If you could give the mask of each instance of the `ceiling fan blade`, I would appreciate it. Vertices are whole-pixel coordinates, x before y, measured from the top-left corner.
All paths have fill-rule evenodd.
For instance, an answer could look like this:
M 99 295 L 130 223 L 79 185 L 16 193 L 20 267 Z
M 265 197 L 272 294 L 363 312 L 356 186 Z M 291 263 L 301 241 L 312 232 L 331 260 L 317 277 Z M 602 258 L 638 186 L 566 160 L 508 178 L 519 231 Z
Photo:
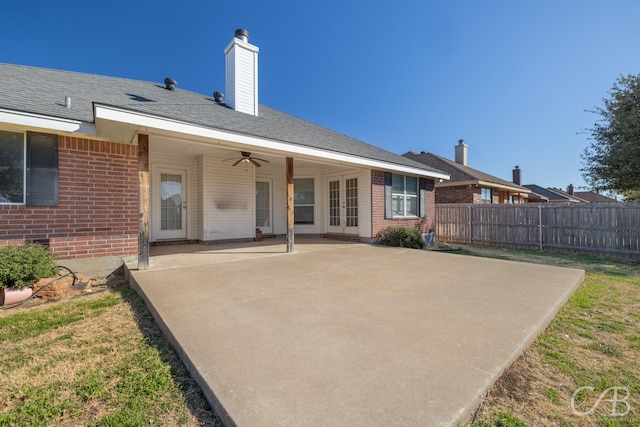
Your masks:
M 245 159 L 243 158 L 242 158 L 238 160 L 234 163 L 233 164 L 232 166 L 235 166 L 242 162 Z
M 251 163 L 257 167 L 261 167 L 261 166 L 258 162 L 253 159 L 255 158 L 248 158 L 248 159 Z
M 269 163 L 269 161 L 265 159 L 255 157 L 251 157 L 254 159 L 258 161 L 260 161 L 264 162 Z

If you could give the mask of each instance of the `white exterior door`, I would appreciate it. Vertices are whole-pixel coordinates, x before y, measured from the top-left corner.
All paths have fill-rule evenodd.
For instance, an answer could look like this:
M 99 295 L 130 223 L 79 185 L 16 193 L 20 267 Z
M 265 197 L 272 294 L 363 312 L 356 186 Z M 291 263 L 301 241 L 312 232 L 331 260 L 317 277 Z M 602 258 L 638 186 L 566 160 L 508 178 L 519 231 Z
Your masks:
M 357 176 L 342 176 L 327 179 L 328 199 L 328 232 L 333 233 L 358 234 L 358 180 Z
M 260 229 L 263 234 L 273 234 L 273 229 L 272 190 L 272 181 L 269 179 L 257 179 L 255 186 L 255 208 L 256 228 Z
M 180 169 L 158 168 L 155 172 L 154 181 L 153 208 L 154 228 L 156 240 L 173 239 L 185 239 L 187 227 L 187 202 L 186 198 L 187 192 L 187 173 L 185 169 Z

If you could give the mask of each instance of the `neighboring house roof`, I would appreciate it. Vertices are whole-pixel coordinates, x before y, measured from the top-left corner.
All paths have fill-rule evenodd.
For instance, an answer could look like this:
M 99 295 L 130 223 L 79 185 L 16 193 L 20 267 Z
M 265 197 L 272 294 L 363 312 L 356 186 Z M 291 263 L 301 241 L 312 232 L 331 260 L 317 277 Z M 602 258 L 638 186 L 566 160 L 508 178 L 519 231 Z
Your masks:
M 403 156 L 445 172 L 450 175 L 450 181 L 446 183 L 440 184 L 440 186 L 451 186 L 470 183 L 494 187 L 521 193 L 529 193 L 530 190 L 514 183 L 494 176 L 437 155 L 425 152 L 419 153 L 409 152 L 402 155 Z
M 617 200 L 592 191 L 577 191 L 573 194 L 578 198 L 585 200 L 590 203 L 608 203 L 617 202 Z
M 181 89 L 167 90 L 164 84 L 159 83 L 41 68 L 0 63 L 0 122 L 2 122 L 2 113 L 8 110 L 71 120 L 96 125 L 94 105 L 102 105 L 190 124 L 284 142 L 288 144 L 313 148 L 422 170 L 437 178 L 448 178 L 441 171 L 339 133 L 262 105 L 259 106 L 259 117 L 235 111 L 207 96 Z M 67 95 L 71 100 L 70 108 L 64 107 Z
M 586 200 L 579 198 L 581 197 L 571 196 L 570 194 L 558 189 L 550 188 L 546 188 L 533 184 L 523 185 L 534 193 L 545 198 L 550 202 L 562 202 L 577 203 L 586 202 Z

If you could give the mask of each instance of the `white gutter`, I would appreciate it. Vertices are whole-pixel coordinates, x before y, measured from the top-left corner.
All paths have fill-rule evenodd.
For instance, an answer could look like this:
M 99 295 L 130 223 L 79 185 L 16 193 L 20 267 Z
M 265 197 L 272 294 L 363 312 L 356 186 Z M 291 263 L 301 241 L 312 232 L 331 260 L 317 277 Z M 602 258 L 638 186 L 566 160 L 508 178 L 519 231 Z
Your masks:
M 0 122 L 27 127 L 37 128 L 70 133 L 80 133 L 85 135 L 96 136 L 96 128 L 93 124 L 75 120 L 59 118 L 29 113 L 10 110 L 0 109 Z
M 378 169 L 388 170 L 437 179 L 449 179 L 449 175 L 441 173 L 428 171 L 422 169 L 375 160 L 313 148 L 301 146 L 264 138 L 196 125 L 179 121 L 125 110 L 108 106 L 95 104 L 94 108 L 96 120 L 103 119 L 132 125 L 205 138 L 232 142 L 257 147 L 263 152 L 276 151 L 352 164 Z

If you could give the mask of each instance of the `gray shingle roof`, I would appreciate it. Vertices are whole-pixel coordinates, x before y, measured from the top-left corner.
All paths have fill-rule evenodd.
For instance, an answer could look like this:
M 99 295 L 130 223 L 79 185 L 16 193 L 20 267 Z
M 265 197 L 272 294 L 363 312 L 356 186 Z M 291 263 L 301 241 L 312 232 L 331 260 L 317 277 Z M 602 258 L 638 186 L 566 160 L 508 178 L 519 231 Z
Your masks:
M 610 203 L 617 202 L 617 200 L 613 198 L 597 193 L 593 191 L 577 191 L 573 193 L 577 197 L 588 202 L 593 203 Z
M 450 175 L 450 182 L 453 183 L 457 181 L 480 181 L 510 187 L 515 190 L 528 192 L 528 189 L 513 183 L 456 162 L 434 154 L 425 152 L 419 153 L 409 152 L 402 155 L 403 156 L 442 171 Z
M 533 192 L 542 196 L 546 198 L 550 201 L 580 202 L 584 202 L 586 201 L 578 197 L 572 196 L 566 193 L 561 190 L 549 188 L 545 188 L 534 184 L 528 184 L 524 186 Z
M 49 69 L 0 63 L 0 108 L 86 122 L 94 124 L 93 103 L 103 104 L 183 122 L 275 140 L 292 144 L 336 152 L 437 173 L 442 172 L 380 148 L 262 105 L 259 106 L 259 117 L 238 112 L 214 101 L 213 97 L 207 96 L 177 88 L 173 91 L 167 90 L 162 82 L 151 82 Z M 66 95 L 71 97 L 71 109 L 64 106 Z

